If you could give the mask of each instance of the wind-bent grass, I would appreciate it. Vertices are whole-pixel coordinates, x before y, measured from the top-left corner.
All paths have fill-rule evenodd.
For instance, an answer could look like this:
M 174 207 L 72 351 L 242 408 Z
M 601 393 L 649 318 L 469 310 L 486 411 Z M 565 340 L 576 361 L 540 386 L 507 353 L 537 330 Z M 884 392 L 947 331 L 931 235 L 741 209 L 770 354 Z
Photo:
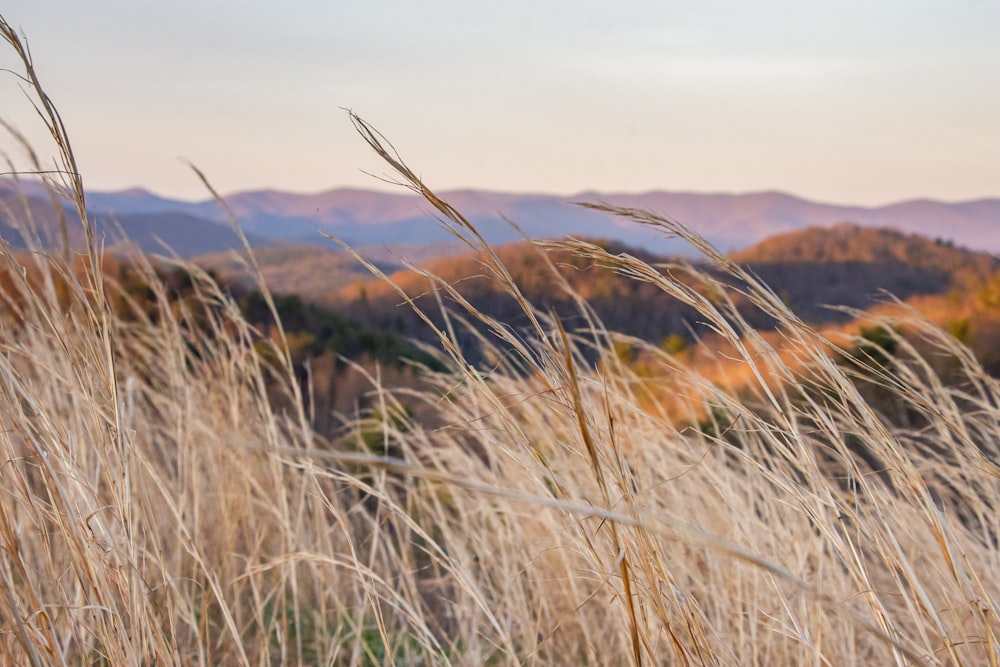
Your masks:
M 652 213 L 603 207 L 690 241 L 731 278 L 674 279 L 681 267 L 655 267 L 580 241 L 555 244 L 648 282 L 693 306 L 752 381 L 737 389 L 721 388 L 671 356 L 650 347 L 644 352 L 663 368 L 653 386 L 613 355 L 613 338 L 580 301 L 591 330 L 572 332 L 525 300 L 501 262 L 468 222 L 421 183 L 376 132 L 354 117 L 361 134 L 482 258 L 484 266 L 522 304 L 532 328 L 520 333 L 473 310 L 449 284 L 438 282 L 439 293 L 493 333 L 480 339 L 490 366 L 468 364 L 451 331 L 465 325 L 456 312 L 439 332 L 448 372 L 429 374 L 426 390 L 392 392 L 373 379 L 373 414 L 345 426 L 343 439 L 326 443 L 311 433 L 299 389 L 282 351 L 261 356 L 255 335 L 225 292 L 190 265 L 199 298 L 179 308 L 144 258 L 133 259 L 148 280 L 156 308 L 118 317 L 108 304 L 128 297 L 103 272 L 95 239 L 81 268 L 36 246 L 25 255 L 0 246 L 4 290 L 0 323 L 0 618 L 0 662 L 7 664 L 844 664 L 996 664 L 1000 570 L 995 517 L 1000 501 L 1000 390 L 966 349 L 912 313 L 893 361 L 838 361 L 823 337 L 796 318 L 769 289 L 684 227 Z M 735 288 L 780 323 L 780 349 L 748 326 L 727 298 Z M 926 362 L 929 350 L 950 360 L 948 384 Z M 76 170 L 65 133 L 55 132 L 69 172 Z M 81 181 L 73 177 L 69 189 L 80 212 L 85 210 Z M 6 40 L 20 43 L 4 22 Z

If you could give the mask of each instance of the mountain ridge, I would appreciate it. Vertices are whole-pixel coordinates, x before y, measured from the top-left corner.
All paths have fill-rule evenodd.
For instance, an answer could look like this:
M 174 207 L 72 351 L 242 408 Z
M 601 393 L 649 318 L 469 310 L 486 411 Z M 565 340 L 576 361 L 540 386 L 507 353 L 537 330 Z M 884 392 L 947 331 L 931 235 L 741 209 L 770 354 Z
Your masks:
M 951 202 L 929 199 L 911 199 L 874 207 L 821 203 L 778 190 L 743 193 L 706 193 L 654 190 L 637 193 L 583 191 L 572 196 L 462 189 L 438 193 L 475 225 L 489 243 L 500 244 L 519 240 L 522 234 L 506 221 L 514 222 L 530 238 L 574 236 L 609 238 L 659 254 L 693 254 L 683 242 L 660 231 L 573 204 L 581 202 L 603 202 L 627 208 L 647 209 L 687 224 L 725 252 L 741 249 L 779 233 L 849 221 L 865 227 L 890 227 L 948 241 L 972 249 L 1000 252 L 1000 197 Z M 360 246 L 443 243 L 455 238 L 436 221 L 431 205 L 411 191 L 390 192 L 357 188 L 333 188 L 313 193 L 298 193 L 272 189 L 240 191 L 224 197 L 245 232 L 258 244 L 284 242 L 325 244 L 321 231 Z M 172 212 L 228 227 L 225 211 L 211 198 L 195 202 L 166 198 L 140 187 L 120 191 L 88 193 L 90 210 L 97 216 L 140 216 Z M 11 179 L 0 179 L 0 192 L 12 189 Z M 194 249 L 197 239 L 185 238 L 183 246 Z

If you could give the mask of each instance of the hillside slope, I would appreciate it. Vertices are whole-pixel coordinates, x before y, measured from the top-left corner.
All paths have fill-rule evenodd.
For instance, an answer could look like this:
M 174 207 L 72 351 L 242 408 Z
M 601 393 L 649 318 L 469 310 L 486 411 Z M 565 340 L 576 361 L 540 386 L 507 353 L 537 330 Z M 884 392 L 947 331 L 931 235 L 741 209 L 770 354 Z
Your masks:
M 949 243 L 891 229 L 874 229 L 856 225 L 843 223 L 830 228 L 814 228 L 778 235 L 733 255 L 733 259 L 749 266 L 766 283 L 782 296 L 795 312 L 811 322 L 831 319 L 831 313 L 823 305 L 842 305 L 864 308 L 883 291 L 902 299 L 917 295 L 942 294 L 949 291 L 975 287 L 990 279 L 1000 267 L 1000 261 L 986 253 L 969 251 Z
M 884 298 L 884 290 L 904 299 L 917 295 L 943 294 L 963 286 L 983 284 L 1000 268 L 1000 262 L 984 253 L 976 253 L 914 235 L 907 235 L 891 230 L 873 230 L 843 224 L 831 229 L 813 229 L 780 236 L 732 256 L 752 269 L 803 318 L 814 323 L 846 321 L 847 315 L 824 307 L 828 304 L 863 309 Z M 611 329 L 657 343 L 672 334 L 687 336 L 697 320 L 693 312 L 648 283 L 631 280 L 562 250 L 545 250 L 526 242 L 501 247 L 496 252 L 527 299 L 562 316 L 572 326 L 584 326 L 574 301 L 554 279 L 545 259 L 559 268 L 567 284 L 590 304 L 596 314 Z M 472 254 L 429 262 L 422 268 L 451 285 L 476 308 L 515 328 L 528 324 L 519 306 L 484 270 L 482 263 Z M 422 337 L 427 329 L 387 284 L 354 285 L 326 294 L 322 300 L 372 325 Z M 417 295 L 416 302 L 437 317 L 431 281 L 420 272 L 407 270 L 392 274 L 392 280 L 410 295 Z M 653 264 L 670 264 L 672 260 L 612 242 L 597 242 L 613 254 L 626 253 Z M 730 295 L 753 326 L 772 327 L 770 317 L 744 306 L 742 296 L 734 292 Z M 673 264 L 673 274 L 683 280 L 683 264 Z

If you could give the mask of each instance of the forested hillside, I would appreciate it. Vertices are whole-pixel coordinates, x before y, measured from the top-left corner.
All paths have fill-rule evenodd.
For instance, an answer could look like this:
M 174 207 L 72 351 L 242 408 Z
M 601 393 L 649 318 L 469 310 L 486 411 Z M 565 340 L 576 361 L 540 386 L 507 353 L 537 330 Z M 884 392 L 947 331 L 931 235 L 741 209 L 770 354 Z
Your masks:
M 782 235 L 734 255 L 733 260 L 744 264 L 769 285 L 801 318 L 817 324 L 849 321 L 850 315 L 826 306 L 866 309 L 891 294 L 900 299 L 976 288 L 990 279 L 1000 266 L 996 258 L 918 236 L 842 224 L 830 229 L 814 229 Z M 656 343 L 676 335 L 689 339 L 699 320 L 692 310 L 651 284 L 632 280 L 597 262 L 580 258 L 552 245 L 523 243 L 500 247 L 496 252 L 527 299 L 566 318 L 567 326 L 584 326 L 575 299 L 565 288 L 585 299 L 599 319 L 610 329 Z M 390 278 L 440 321 L 433 284 L 449 284 L 476 308 L 515 328 L 527 324 L 519 305 L 475 255 L 467 255 L 430 261 L 419 271 L 398 271 Z M 427 329 L 388 284 L 360 282 L 320 297 L 322 301 L 374 326 L 418 337 L 425 335 Z M 613 242 L 599 241 L 609 254 L 631 256 L 666 269 L 678 280 L 695 283 L 700 280 L 689 276 L 688 261 L 660 257 Z M 750 324 L 771 329 L 774 320 L 754 308 L 742 309 Z M 548 264 L 559 268 L 566 284 L 555 280 Z M 454 305 L 452 297 L 441 291 L 442 305 Z M 732 293 L 737 306 L 744 306 L 741 294 Z

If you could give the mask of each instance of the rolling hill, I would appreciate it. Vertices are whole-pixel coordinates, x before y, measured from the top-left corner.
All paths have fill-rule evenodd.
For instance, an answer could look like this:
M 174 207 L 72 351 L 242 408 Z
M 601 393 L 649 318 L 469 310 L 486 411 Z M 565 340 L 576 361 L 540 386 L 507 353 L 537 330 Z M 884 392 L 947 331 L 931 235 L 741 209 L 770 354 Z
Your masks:
M 988 255 L 954 247 L 950 244 L 896 231 L 841 225 L 829 229 L 812 228 L 775 237 L 732 256 L 755 272 L 803 318 L 814 323 L 844 322 L 849 316 L 827 308 L 825 304 L 864 309 L 885 298 L 884 290 L 904 299 L 919 295 L 943 294 L 987 282 L 1000 268 L 1000 261 Z M 563 250 L 546 250 L 547 259 L 560 268 L 569 286 L 585 299 L 607 328 L 657 343 L 672 334 L 687 336 L 690 328 L 697 326 L 694 313 L 651 285 L 626 278 Z M 529 323 L 517 304 L 494 279 L 488 277 L 474 255 L 433 260 L 422 267 L 454 287 L 473 307 L 516 329 Z M 412 336 L 427 337 L 426 328 L 388 285 L 378 282 L 353 285 L 329 292 L 321 300 L 369 324 Z M 536 246 L 523 242 L 498 248 L 498 255 L 530 303 L 563 316 L 569 328 L 584 326 L 573 299 L 558 286 Z M 415 301 L 441 322 L 430 281 L 418 271 L 398 271 L 391 279 L 411 295 L 419 295 Z M 614 242 L 600 241 L 612 254 L 627 253 L 654 265 L 671 260 Z M 730 295 L 752 325 L 765 329 L 774 325 L 769 317 L 748 307 L 737 292 Z M 673 269 L 675 277 L 683 275 L 683 270 Z M 445 296 L 445 304 L 456 306 Z
M 952 290 L 971 289 L 989 280 L 1000 268 L 1000 261 L 986 252 L 975 252 L 955 247 L 952 243 L 889 229 L 877 229 L 842 223 L 829 228 L 814 228 L 778 235 L 733 255 L 733 259 L 748 266 L 780 295 L 804 320 L 827 321 L 833 315 L 826 305 L 842 305 L 858 308 L 866 307 L 884 291 L 902 299 L 918 295 L 942 294 Z

